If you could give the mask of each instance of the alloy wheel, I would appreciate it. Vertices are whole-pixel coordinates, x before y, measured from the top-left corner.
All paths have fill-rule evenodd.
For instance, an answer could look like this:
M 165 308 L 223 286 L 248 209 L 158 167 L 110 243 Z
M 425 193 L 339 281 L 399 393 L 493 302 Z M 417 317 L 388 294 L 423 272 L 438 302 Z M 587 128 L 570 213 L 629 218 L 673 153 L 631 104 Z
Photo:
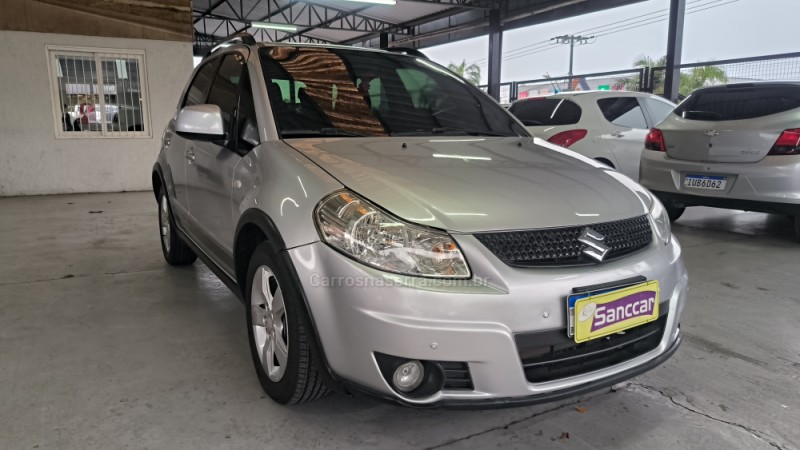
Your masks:
M 262 367 L 272 382 L 279 382 L 284 376 L 288 362 L 289 348 L 287 322 L 283 293 L 273 272 L 269 267 L 262 265 L 257 269 L 253 278 L 250 299 L 252 335 Z

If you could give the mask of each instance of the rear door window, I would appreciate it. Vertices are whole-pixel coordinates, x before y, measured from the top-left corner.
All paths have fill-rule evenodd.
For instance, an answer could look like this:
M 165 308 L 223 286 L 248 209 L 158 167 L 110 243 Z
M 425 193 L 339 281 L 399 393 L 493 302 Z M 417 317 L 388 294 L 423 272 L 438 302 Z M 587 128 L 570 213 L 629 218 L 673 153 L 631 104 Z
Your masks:
M 690 120 L 718 121 L 750 119 L 784 112 L 800 107 L 800 85 L 772 85 L 760 86 L 750 85 L 738 86 L 734 85 L 725 87 L 706 89 L 693 93 L 675 109 L 675 114 Z
M 579 122 L 582 114 L 581 108 L 575 103 L 567 99 L 553 98 L 542 98 L 516 102 L 510 106 L 509 111 L 527 126 L 532 126 L 547 125 L 551 126 L 560 125 L 571 125 Z
M 597 101 L 601 111 L 606 120 L 613 124 L 623 127 L 635 129 L 647 129 L 648 127 L 641 105 L 636 97 L 616 97 L 612 98 L 604 98 Z

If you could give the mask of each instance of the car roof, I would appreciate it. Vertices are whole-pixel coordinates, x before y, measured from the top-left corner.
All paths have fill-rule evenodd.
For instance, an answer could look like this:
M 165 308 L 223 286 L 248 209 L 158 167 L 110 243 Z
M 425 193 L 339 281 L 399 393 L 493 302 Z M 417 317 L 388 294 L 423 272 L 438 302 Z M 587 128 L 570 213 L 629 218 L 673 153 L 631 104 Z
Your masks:
M 800 86 L 800 81 L 782 80 L 776 81 L 763 81 L 741 82 L 721 84 L 717 84 L 708 86 L 704 86 L 696 89 L 695 92 L 700 91 L 735 89 L 736 88 L 759 87 L 784 87 L 788 85 Z
M 589 91 L 578 91 L 562 92 L 554 94 L 548 94 L 527 98 L 517 99 L 514 103 L 537 100 L 546 98 L 559 99 L 563 99 L 567 98 L 578 99 L 578 98 L 587 100 L 611 97 L 655 97 L 665 101 L 667 100 L 655 95 L 649 93 L 634 91 L 617 91 L 595 90 L 591 90 Z
M 336 49 L 362 51 L 368 52 L 406 56 L 419 56 L 411 52 L 419 52 L 418 50 L 399 47 L 395 47 L 394 51 L 375 48 L 359 47 L 346 45 L 332 44 L 306 43 L 286 42 L 258 42 L 254 44 L 248 44 L 240 42 L 233 42 L 226 46 L 222 47 L 213 47 L 211 51 L 203 57 L 203 61 L 225 52 L 223 50 L 230 50 L 238 47 L 257 48 L 295 47 L 308 48 L 315 48 Z

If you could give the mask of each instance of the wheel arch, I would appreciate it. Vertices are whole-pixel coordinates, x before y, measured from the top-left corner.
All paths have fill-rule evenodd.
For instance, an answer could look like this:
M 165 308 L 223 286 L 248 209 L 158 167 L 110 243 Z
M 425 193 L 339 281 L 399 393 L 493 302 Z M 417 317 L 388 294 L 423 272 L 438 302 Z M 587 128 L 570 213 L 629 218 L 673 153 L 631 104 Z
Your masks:
M 151 174 L 152 182 L 152 186 L 155 197 L 157 202 L 159 200 L 158 196 L 161 189 L 165 184 L 163 173 L 160 164 L 156 163 L 153 168 L 152 175 Z
M 326 384 L 331 388 L 341 391 L 342 383 L 332 370 L 328 364 L 306 296 L 288 252 L 284 241 L 277 227 L 268 214 L 259 209 L 251 208 L 243 213 L 237 225 L 234 244 L 234 259 L 236 282 L 240 299 L 246 304 L 247 277 L 250 260 L 257 246 L 264 242 L 268 243 L 286 266 L 290 277 L 294 278 L 304 315 L 310 325 L 310 332 L 312 344 L 311 348 L 316 354 L 316 360 L 320 362 L 322 366 L 320 372 L 326 379 Z

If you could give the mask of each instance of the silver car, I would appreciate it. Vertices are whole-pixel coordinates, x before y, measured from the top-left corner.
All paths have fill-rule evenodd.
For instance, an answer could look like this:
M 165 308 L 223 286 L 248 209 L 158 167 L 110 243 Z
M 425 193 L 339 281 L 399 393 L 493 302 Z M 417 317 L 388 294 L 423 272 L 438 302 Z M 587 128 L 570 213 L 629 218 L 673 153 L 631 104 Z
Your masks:
M 640 183 L 650 189 L 665 204 L 672 220 L 677 220 L 688 206 L 702 205 L 790 215 L 794 218 L 795 228 L 800 238 L 800 82 L 763 82 L 723 85 L 698 89 L 688 97 L 662 122 L 648 134 L 641 160 Z
M 321 397 L 331 390 L 365 394 L 411 406 L 513 405 L 548 401 L 609 386 L 657 366 L 673 354 L 681 342 L 679 321 L 686 299 L 687 275 L 663 205 L 639 185 L 604 165 L 530 136 L 518 121 L 477 88 L 414 51 L 388 51 L 288 43 L 259 45 L 247 34 L 230 40 L 203 60 L 196 69 L 166 130 L 152 181 L 158 203 L 162 251 L 172 265 L 192 264 L 198 255 L 245 304 L 250 349 L 258 378 L 267 394 L 280 403 L 297 403 Z

